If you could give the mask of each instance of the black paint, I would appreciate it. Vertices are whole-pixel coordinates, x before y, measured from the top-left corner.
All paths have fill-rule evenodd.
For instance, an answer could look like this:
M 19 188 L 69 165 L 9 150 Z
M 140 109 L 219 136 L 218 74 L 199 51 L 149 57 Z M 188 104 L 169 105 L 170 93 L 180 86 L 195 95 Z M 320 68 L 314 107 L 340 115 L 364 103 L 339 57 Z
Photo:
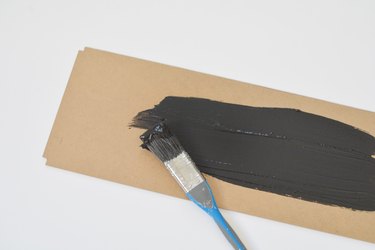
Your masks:
M 145 132 L 140 137 L 143 143 L 141 146 L 143 148 L 151 151 L 163 162 L 169 161 L 175 158 L 182 153 L 183 153 L 183 149 L 180 143 L 177 139 L 171 132 L 164 122 L 159 122 Z
M 158 122 L 165 119 L 170 129 L 177 137 L 185 149 L 203 172 L 228 182 L 247 187 L 330 205 L 335 205 L 360 210 L 375 211 L 375 159 L 371 157 L 375 150 L 375 138 L 366 133 L 346 124 L 320 116 L 293 109 L 279 108 L 259 108 L 219 102 L 205 99 L 177 97 L 167 97 L 152 109 L 140 112 L 134 119 L 132 126 L 148 129 Z

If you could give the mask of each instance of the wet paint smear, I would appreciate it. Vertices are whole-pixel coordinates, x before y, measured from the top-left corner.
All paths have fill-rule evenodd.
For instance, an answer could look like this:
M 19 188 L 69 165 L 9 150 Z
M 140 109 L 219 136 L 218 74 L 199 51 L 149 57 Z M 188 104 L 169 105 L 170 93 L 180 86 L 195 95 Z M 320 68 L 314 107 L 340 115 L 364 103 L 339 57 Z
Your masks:
M 356 210 L 375 211 L 375 159 L 371 157 L 375 151 L 375 138 L 368 134 L 351 126 L 335 120 L 294 109 L 282 108 L 267 108 L 238 105 L 198 98 L 182 97 L 170 97 L 166 98 L 153 108 L 141 112 L 136 115 L 131 126 L 147 129 L 151 128 L 155 123 L 165 120 L 172 131 L 176 136 L 202 172 L 233 184 L 328 205 L 344 207 Z

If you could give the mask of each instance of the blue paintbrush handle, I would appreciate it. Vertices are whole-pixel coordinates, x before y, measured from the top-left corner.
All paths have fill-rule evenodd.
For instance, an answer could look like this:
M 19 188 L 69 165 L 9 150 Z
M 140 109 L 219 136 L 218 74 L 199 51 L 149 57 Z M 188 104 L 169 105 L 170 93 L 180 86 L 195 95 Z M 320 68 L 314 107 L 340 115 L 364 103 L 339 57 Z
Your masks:
M 245 246 L 243 244 L 235 232 L 227 222 L 222 215 L 218 209 L 215 210 L 217 211 L 213 211 L 211 215 L 214 219 L 216 223 L 217 224 L 224 235 L 234 248 L 234 249 L 241 250 L 246 250 Z
M 219 210 L 217 206 L 211 190 L 207 182 L 205 181 L 200 184 L 191 190 L 190 192 L 186 193 L 187 197 L 191 200 L 201 208 L 214 219 L 216 223 L 227 239 L 230 242 L 234 249 L 239 250 L 246 250 L 246 248 L 234 231 L 227 222 L 222 215 Z

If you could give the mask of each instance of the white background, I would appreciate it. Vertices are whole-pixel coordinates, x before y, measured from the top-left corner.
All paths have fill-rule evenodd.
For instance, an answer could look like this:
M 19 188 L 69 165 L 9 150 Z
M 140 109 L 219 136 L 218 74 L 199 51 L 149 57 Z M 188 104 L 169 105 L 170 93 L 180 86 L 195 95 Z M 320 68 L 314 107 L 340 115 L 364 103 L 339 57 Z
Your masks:
M 371 0 L 265 1 L 123 1 L 35 1 L 0 0 L 0 249 L 8 250 L 19 249 L 53 250 L 80 249 L 231 249 L 229 245 L 209 217 L 190 202 L 45 166 L 42 154 L 78 50 L 88 46 L 248 82 L 369 110 L 375 111 L 375 2 Z M 278 249 L 356 249 L 375 249 L 375 245 L 224 210 L 224 215 L 249 247 L 255 250 Z

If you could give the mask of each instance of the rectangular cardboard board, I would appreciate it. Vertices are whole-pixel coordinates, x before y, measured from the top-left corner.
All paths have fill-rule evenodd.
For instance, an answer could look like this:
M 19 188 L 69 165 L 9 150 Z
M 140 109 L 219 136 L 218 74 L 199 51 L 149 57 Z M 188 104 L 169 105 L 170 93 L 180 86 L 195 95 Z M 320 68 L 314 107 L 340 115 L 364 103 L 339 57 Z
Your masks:
M 375 135 L 375 113 L 245 83 L 134 58 L 88 48 L 79 52 L 44 153 L 48 165 L 104 179 L 181 198 L 186 198 L 174 180 L 153 155 L 140 148 L 139 136 L 144 130 L 128 127 L 132 119 L 139 111 L 151 108 L 167 96 L 201 97 L 219 101 L 261 107 L 278 107 L 299 109 L 343 122 Z M 230 184 L 212 177 L 206 176 L 215 194 L 219 207 L 335 234 L 375 243 L 375 212 L 365 212 L 314 203 Z

